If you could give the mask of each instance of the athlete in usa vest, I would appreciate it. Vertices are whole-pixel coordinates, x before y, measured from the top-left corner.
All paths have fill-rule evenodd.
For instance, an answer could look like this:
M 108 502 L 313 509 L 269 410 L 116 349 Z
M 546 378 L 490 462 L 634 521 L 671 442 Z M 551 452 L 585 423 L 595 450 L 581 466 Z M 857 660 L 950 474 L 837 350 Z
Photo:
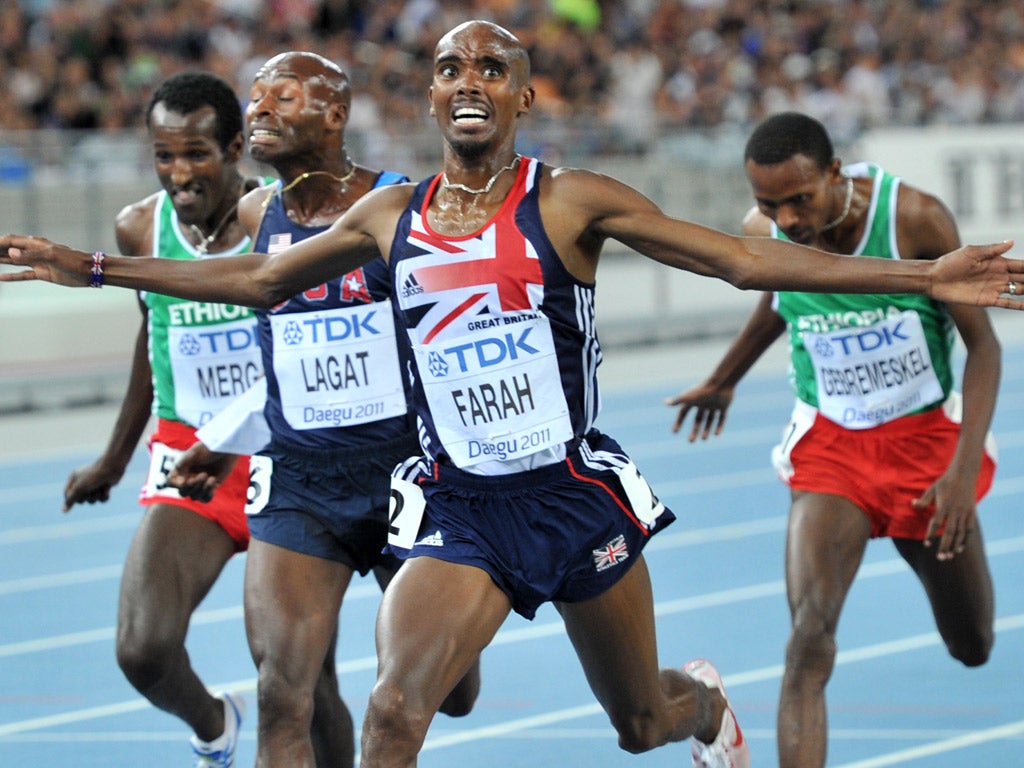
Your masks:
M 254 311 L 240 306 L 190 301 L 142 291 L 141 296 L 148 309 L 149 359 L 153 374 L 154 410 L 157 416 L 197 427 L 207 422 L 253 383 L 263 371 Z M 203 255 L 181 235 L 175 209 L 165 191 L 161 191 L 154 209 L 153 240 L 152 253 L 159 259 L 178 259 L 214 258 L 250 251 L 250 239 L 246 237 L 230 250 L 220 253 Z
M 305 292 L 268 311 L 257 311 L 260 341 L 267 378 L 266 418 L 275 441 L 311 449 L 338 448 L 390 440 L 409 433 L 411 425 L 401 368 L 395 354 L 396 344 L 388 270 L 381 258 L 343 277 Z M 329 228 L 300 226 L 288 218 L 279 193 L 270 195 L 256 239 L 255 251 L 273 253 Z M 408 180 L 404 176 L 387 170 L 378 177 L 377 187 Z
M 538 206 L 539 161 L 521 157 L 512 189 L 498 212 L 479 232 L 459 237 L 434 233 L 426 219 L 427 207 L 441 176 L 420 182 L 400 220 L 389 259 L 399 320 L 408 336 L 417 366 L 413 395 L 422 448 L 428 457 L 475 474 L 505 474 L 556 463 L 591 429 L 600 407 L 596 375 L 601 355 L 594 324 L 594 285 L 582 283 L 568 273 L 544 232 Z
M 792 381 L 798 399 L 818 409 L 826 417 L 847 429 L 864 429 L 936 407 L 946 400 L 954 384 L 950 360 L 955 328 L 944 306 L 923 296 L 902 294 L 822 294 L 777 292 L 772 306 L 787 323 L 791 351 Z M 863 237 L 851 256 L 898 259 L 895 210 L 900 179 L 871 164 L 857 163 L 844 169 L 849 176 L 873 178 L 873 191 Z M 786 239 L 773 222 L 773 236 Z

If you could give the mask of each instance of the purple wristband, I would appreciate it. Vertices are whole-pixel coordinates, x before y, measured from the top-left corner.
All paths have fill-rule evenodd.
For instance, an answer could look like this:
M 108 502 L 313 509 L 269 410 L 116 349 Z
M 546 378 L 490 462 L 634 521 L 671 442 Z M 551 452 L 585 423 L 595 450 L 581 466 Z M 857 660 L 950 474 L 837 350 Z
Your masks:
M 106 257 L 105 252 L 97 251 L 92 253 L 92 261 L 90 279 L 90 287 L 99 288 L 103 288 L 104 272 L 104 261 Z

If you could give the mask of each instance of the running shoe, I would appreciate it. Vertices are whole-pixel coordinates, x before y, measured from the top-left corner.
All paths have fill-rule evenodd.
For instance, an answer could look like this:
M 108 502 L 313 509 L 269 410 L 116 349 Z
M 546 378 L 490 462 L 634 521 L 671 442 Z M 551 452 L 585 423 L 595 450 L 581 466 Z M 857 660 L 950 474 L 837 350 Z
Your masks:
M 705 744 L 695 738 L 691 738 L 691 751 L 694 768 L 750 768 L 750 757 L 749 748 L 726 696 L 726 707 L 718 734 L 713 742 Z M 683 672 L 710 688 L 719 690 L 724 697 L 726 694 L 721 677 L 713 665 L 705 659 L 695 659 L 684 665 Z
M 242 697 L 229 692 L 219 692 L 214 697 L 223 701 L 225 714 L 225 732 L 213 742 L 205 742 L 192 735 L 191 742 L 195 757 L 194 768 L 232 768 L 235 764 L 235 754 L 241 723 L 245 713 L 245 703 Z

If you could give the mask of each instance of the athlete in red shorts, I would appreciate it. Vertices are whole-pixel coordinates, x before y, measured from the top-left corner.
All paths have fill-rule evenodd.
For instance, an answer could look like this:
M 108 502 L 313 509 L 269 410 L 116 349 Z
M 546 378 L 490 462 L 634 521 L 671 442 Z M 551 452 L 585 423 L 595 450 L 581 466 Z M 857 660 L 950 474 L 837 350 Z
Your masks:
M 777 470 L 790 487 L 792 496 L 786 554 L 786 578 L 792 625 L 779 705 L 777 736 L 780 768 L 821 768 L 826 760 L 827 734 L 824 690 L 836 655 L 835 631 L 844 601 L 870 538 L 888 536 L 923 584 L 939 630 L 952 656 L 970 667 L 986 662 L 993 642 L 994 597 L 975 505 L 992 483 L 995 454 L 989 431 L 999 383 L 1000 348 L 985 311 L 977 307 L 943 303 L 905 294 L 818 294 L 779 292 L 766 294 L 709 379 L 668 402 L 680 406 L 675 428 L 694 410 L 691 440 L 721 431 L 736 384 L 771 343 L 788 330 L 796 407 L 773 457 Z M 746 147 L 745 165 L 757 205 L 745 218 L 744 233 L 790 240 L 851 257 L 897 260 L 934 259 L 960 245 L 956 224 L 943 203 L 872 164 L 841 165 L 823 125 L 805 115 L 786 113 L 768 118 L 752 135 Z M 958 331 L 967 349 L 961 395 L 953 391 L 952 330 Z

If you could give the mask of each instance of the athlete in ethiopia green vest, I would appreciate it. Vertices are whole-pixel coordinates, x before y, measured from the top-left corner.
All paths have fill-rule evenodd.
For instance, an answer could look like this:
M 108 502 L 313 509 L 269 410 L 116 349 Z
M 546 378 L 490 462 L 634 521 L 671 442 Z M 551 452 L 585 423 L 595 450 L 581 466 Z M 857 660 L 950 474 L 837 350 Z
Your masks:
M 943 305 L 923 296 L 904 294 L 825 294 L 777 292 L 772 307 L 786 321 L 789 332 L 792 382 L 797 397 L 840 425 L 850 429 L 869 428 L 909 414 L 928 410 L 944 401 L 952 389 L 953 377 L 949 361 L 956 329 Z M 872 164 L 858 163 L 843 169 L 849 176 L 873 178 L 873 191 L 864 234 L 852 256 L 897 259 L 896 204 L 899 179 Z M 773 236 L 787 239 L 773 223 Z
M 141 295 L 148 309 L 149 359 L 153 374 L 154 411 L 158 417 L 178 421 L 197 427 L 208 421 L 247 388 L 263 373 L 255 317 L 251 309 L 238 306 L 190 301 L 143 291 Z M 175 210 L 166 192 L 161 191 L 154 209 L 153 244 L 152 253 L 160 258 L 179 259 L 214 258 L 249 251 L 252 243 L 247 236 L 232 249 L 215 254 L 202 255 L 181 235 Z

